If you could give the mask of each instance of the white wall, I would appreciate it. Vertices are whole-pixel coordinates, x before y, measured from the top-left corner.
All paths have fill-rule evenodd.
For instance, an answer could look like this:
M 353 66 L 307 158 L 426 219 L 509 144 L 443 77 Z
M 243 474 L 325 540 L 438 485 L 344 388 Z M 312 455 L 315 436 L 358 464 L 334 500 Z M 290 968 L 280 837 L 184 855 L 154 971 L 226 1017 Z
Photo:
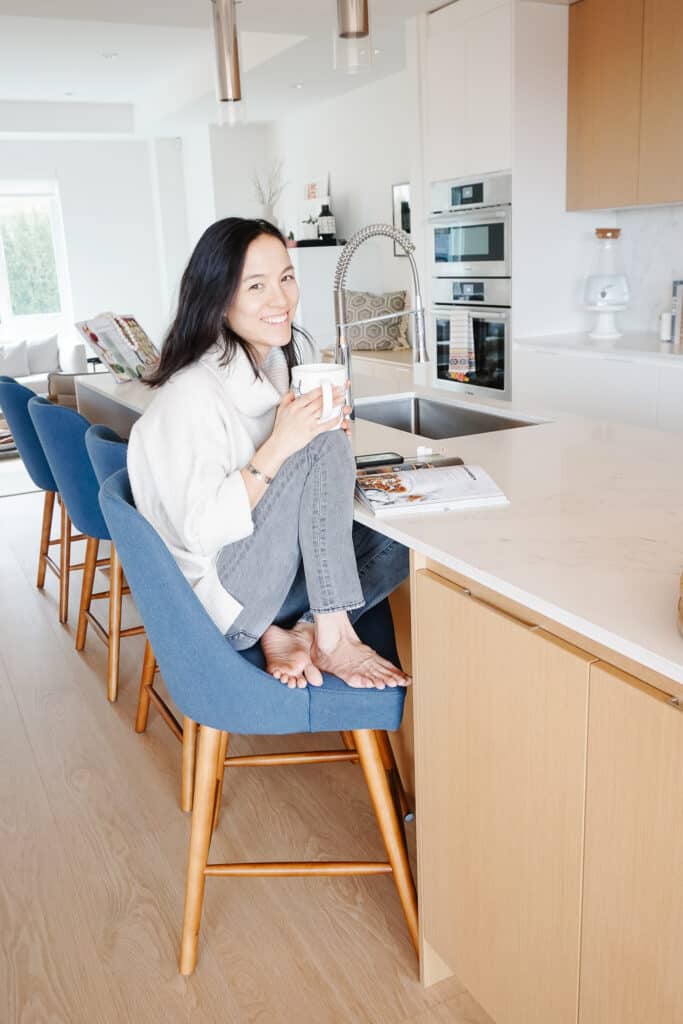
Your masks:
M 88 142 L 64 141 L 0 141 L 0 179 L 56 180 L 59 188 L 75 320 L 106 310 L 132 313 L 153 338 L 158 337 L 162 324 L 162 306 L 148 148 L 144 141 L 99 141 Z
M 513 333 L 516 338 L 582 331 L 587 325 L 587 315 L 580 309 L 583 287 L 595 227 L 614 224 L 614 213 L 566 213 L 566 144 L 568 12 L 566 7 L 520 0 L 515 7 L 514 39 L 513 176 Z
M 216 220 L 216 205 L 214 175 L 215 171 L 211 150 L 211 127 L 207 125 L 187 131 L 182 138 L 183 170 L 185 186 L 185 198 L 189 247 L 192 249 L 205 229 Z
M 160 285 L 162 296 L 162 311 L 165 321 L 169 321 L 177 303 L 180 279 L 190 254 L 183 161 L 182 139 L 177 138 L 158 138 L 150 141 L 150 157 L 152 168 L 152 179 L 159 260 Z
M 262 215 L 262 210 L 254 189 L 254 174 L 258 173 L 262 181 L 268 172 L 278 161 L 277 143 L 272 123 L 257 123 L 244 125 L 211 127 L 211 150 L 214 181 L 216 219 L 231 216 L 257 217 Z
M 288 184 L 276 211 L 281 227 L 300 238 L 300 217 L 304 183 L 329 173 L 332 210 L 336 218 L 337 236 L 348 239 L 359 228 L 374 222 L 392 223 L 391 184 L 410 180 L 412 149 L 417 143 L 416 105 L 410 95 L 408 75 L 405 71 L 358 88 L 322 104 L 318 104 L 274 123 L 274 136 L 277 149 L 284 160 L 284 176 Z M 381 291 L 409 286 L 407 260 L 393 256 L 393 245 L 388 239 L 366 242 L 351 269 L 348 281 L 350 287 Z
M 683 280 L 683 205 L 667 206 L 616 211 L 616 223 L 622 230 L 620 242 L 624 270 L 628 278 L 631 297 L 630 308 L 619 315 L 619 323 L 623 330 L 659 331 L 659 313 L 671 309 L 672 280 Z

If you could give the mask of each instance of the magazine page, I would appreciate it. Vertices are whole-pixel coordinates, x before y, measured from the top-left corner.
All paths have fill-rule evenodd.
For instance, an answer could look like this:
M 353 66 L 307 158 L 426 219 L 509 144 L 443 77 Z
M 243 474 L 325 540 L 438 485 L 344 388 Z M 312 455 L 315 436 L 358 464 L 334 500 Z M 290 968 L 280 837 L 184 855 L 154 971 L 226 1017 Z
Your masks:
M 468 508 L 508 503 L 507 498 L 487 473 L 479 466 L 456 465 L 369 474 L 365 471 L 357 477 L 357 494 L 361 501 L 377 515 L 388 515 L 404 512 L 417 512 L 429 510 Z
M 118 326 L 129 342 L 143 364 L 148 369 L 157 365 L 159 360 L 160 354 L 157 348 L 135 318 L 129 315 L 115 315 L 114 318 Z
M 141 348 L 138 340 L 134 345 L 118 323 L 113 313 L 102 313 L 86 321 L 79 322 L 75 325 L 89 345 L 102 360 L 118 381 L 140 380 L 150 364 Z M 149 342 L 155 352 L 154 346 Z

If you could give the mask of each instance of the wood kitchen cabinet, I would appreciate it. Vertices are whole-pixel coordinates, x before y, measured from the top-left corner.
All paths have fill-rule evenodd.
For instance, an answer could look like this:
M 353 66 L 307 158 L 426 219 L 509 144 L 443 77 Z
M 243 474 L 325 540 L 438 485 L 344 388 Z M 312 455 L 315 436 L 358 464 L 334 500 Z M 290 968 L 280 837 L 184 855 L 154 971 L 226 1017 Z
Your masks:
M 570 8 L 569 23 L 567 209 L 574 210 L 635 205 L 638 201 L 639 148 L 640 144 L 642 32 L 644 0 L 582 0 Z
M 425 569 L 413 573 L 416 774 L 422 959 L 423 978 L 427 984 L 453 971 L 498 1024 L 576 1024 L 578 985 L 587 700 L 591 656 L 472 597 L 452 583 Z
M 683 62 L 681 58 L 681 34 L 683 30 L 683 7 L 678 0 L 581 0 L 569 9 L 569 49 L 567 209 L 575 210 L 683 201 L 683 103 Z
M 585 853 L 579 1024 L 679 1024 L 683 1019 L 683 975 L 680 968 L 683 932 L 683 714 L 665 694 L 599 661 L 591 666 L 588 742 Z
M 642 101 L 638 201 L 644 204 L 683 201 L 683 6 L 679 0 L 645 0 L 642 77 Z

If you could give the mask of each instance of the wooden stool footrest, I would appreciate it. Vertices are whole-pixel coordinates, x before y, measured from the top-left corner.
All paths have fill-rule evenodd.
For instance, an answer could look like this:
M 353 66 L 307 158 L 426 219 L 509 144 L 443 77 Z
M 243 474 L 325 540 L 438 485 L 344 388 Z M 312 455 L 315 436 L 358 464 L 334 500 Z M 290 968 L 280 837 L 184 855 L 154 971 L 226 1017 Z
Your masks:
M 356 751 L 338 750 L 330 750 L 326 751 L 309 751 L 250 755 L 230 756 L 225 759 L 225 767 L 231 767 L 249 766 L 253 767 L 348 762 L 358 762 L 358 755 Z
M 149 687 L 147 692 L 150 698 L 153 702 L 166 723 L 179 741 L 183 741 L 183 729 L 168 705 L 161 696 L 153 687 Z
M 388 862 L 345 861 L 331 862 L 272 862 L 233 864 L 208 864 L 203 873 L 207 876 L 221 877 L 250 876 L 288 877 L 369 875 L 392 874 L 392 868 Z

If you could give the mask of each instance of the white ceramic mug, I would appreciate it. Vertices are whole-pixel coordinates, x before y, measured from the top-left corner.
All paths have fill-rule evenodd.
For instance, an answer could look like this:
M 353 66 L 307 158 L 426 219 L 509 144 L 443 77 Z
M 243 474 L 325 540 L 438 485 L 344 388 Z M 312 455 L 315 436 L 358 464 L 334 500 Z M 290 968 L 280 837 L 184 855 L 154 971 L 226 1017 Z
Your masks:
M 321 424 L 338 417 L 341 426 L 342 405 L 333 406 L 333 388 L 338 387 L 344 387 L 347 377 L 345 367 L 339 364 L 325 363 L 311 363 L 294 366 L 291 371 L 292 381 L 292 389 L 295 395 L 300 396 L 321 386 L 323 397 L 323 406 L 320 420 Z

